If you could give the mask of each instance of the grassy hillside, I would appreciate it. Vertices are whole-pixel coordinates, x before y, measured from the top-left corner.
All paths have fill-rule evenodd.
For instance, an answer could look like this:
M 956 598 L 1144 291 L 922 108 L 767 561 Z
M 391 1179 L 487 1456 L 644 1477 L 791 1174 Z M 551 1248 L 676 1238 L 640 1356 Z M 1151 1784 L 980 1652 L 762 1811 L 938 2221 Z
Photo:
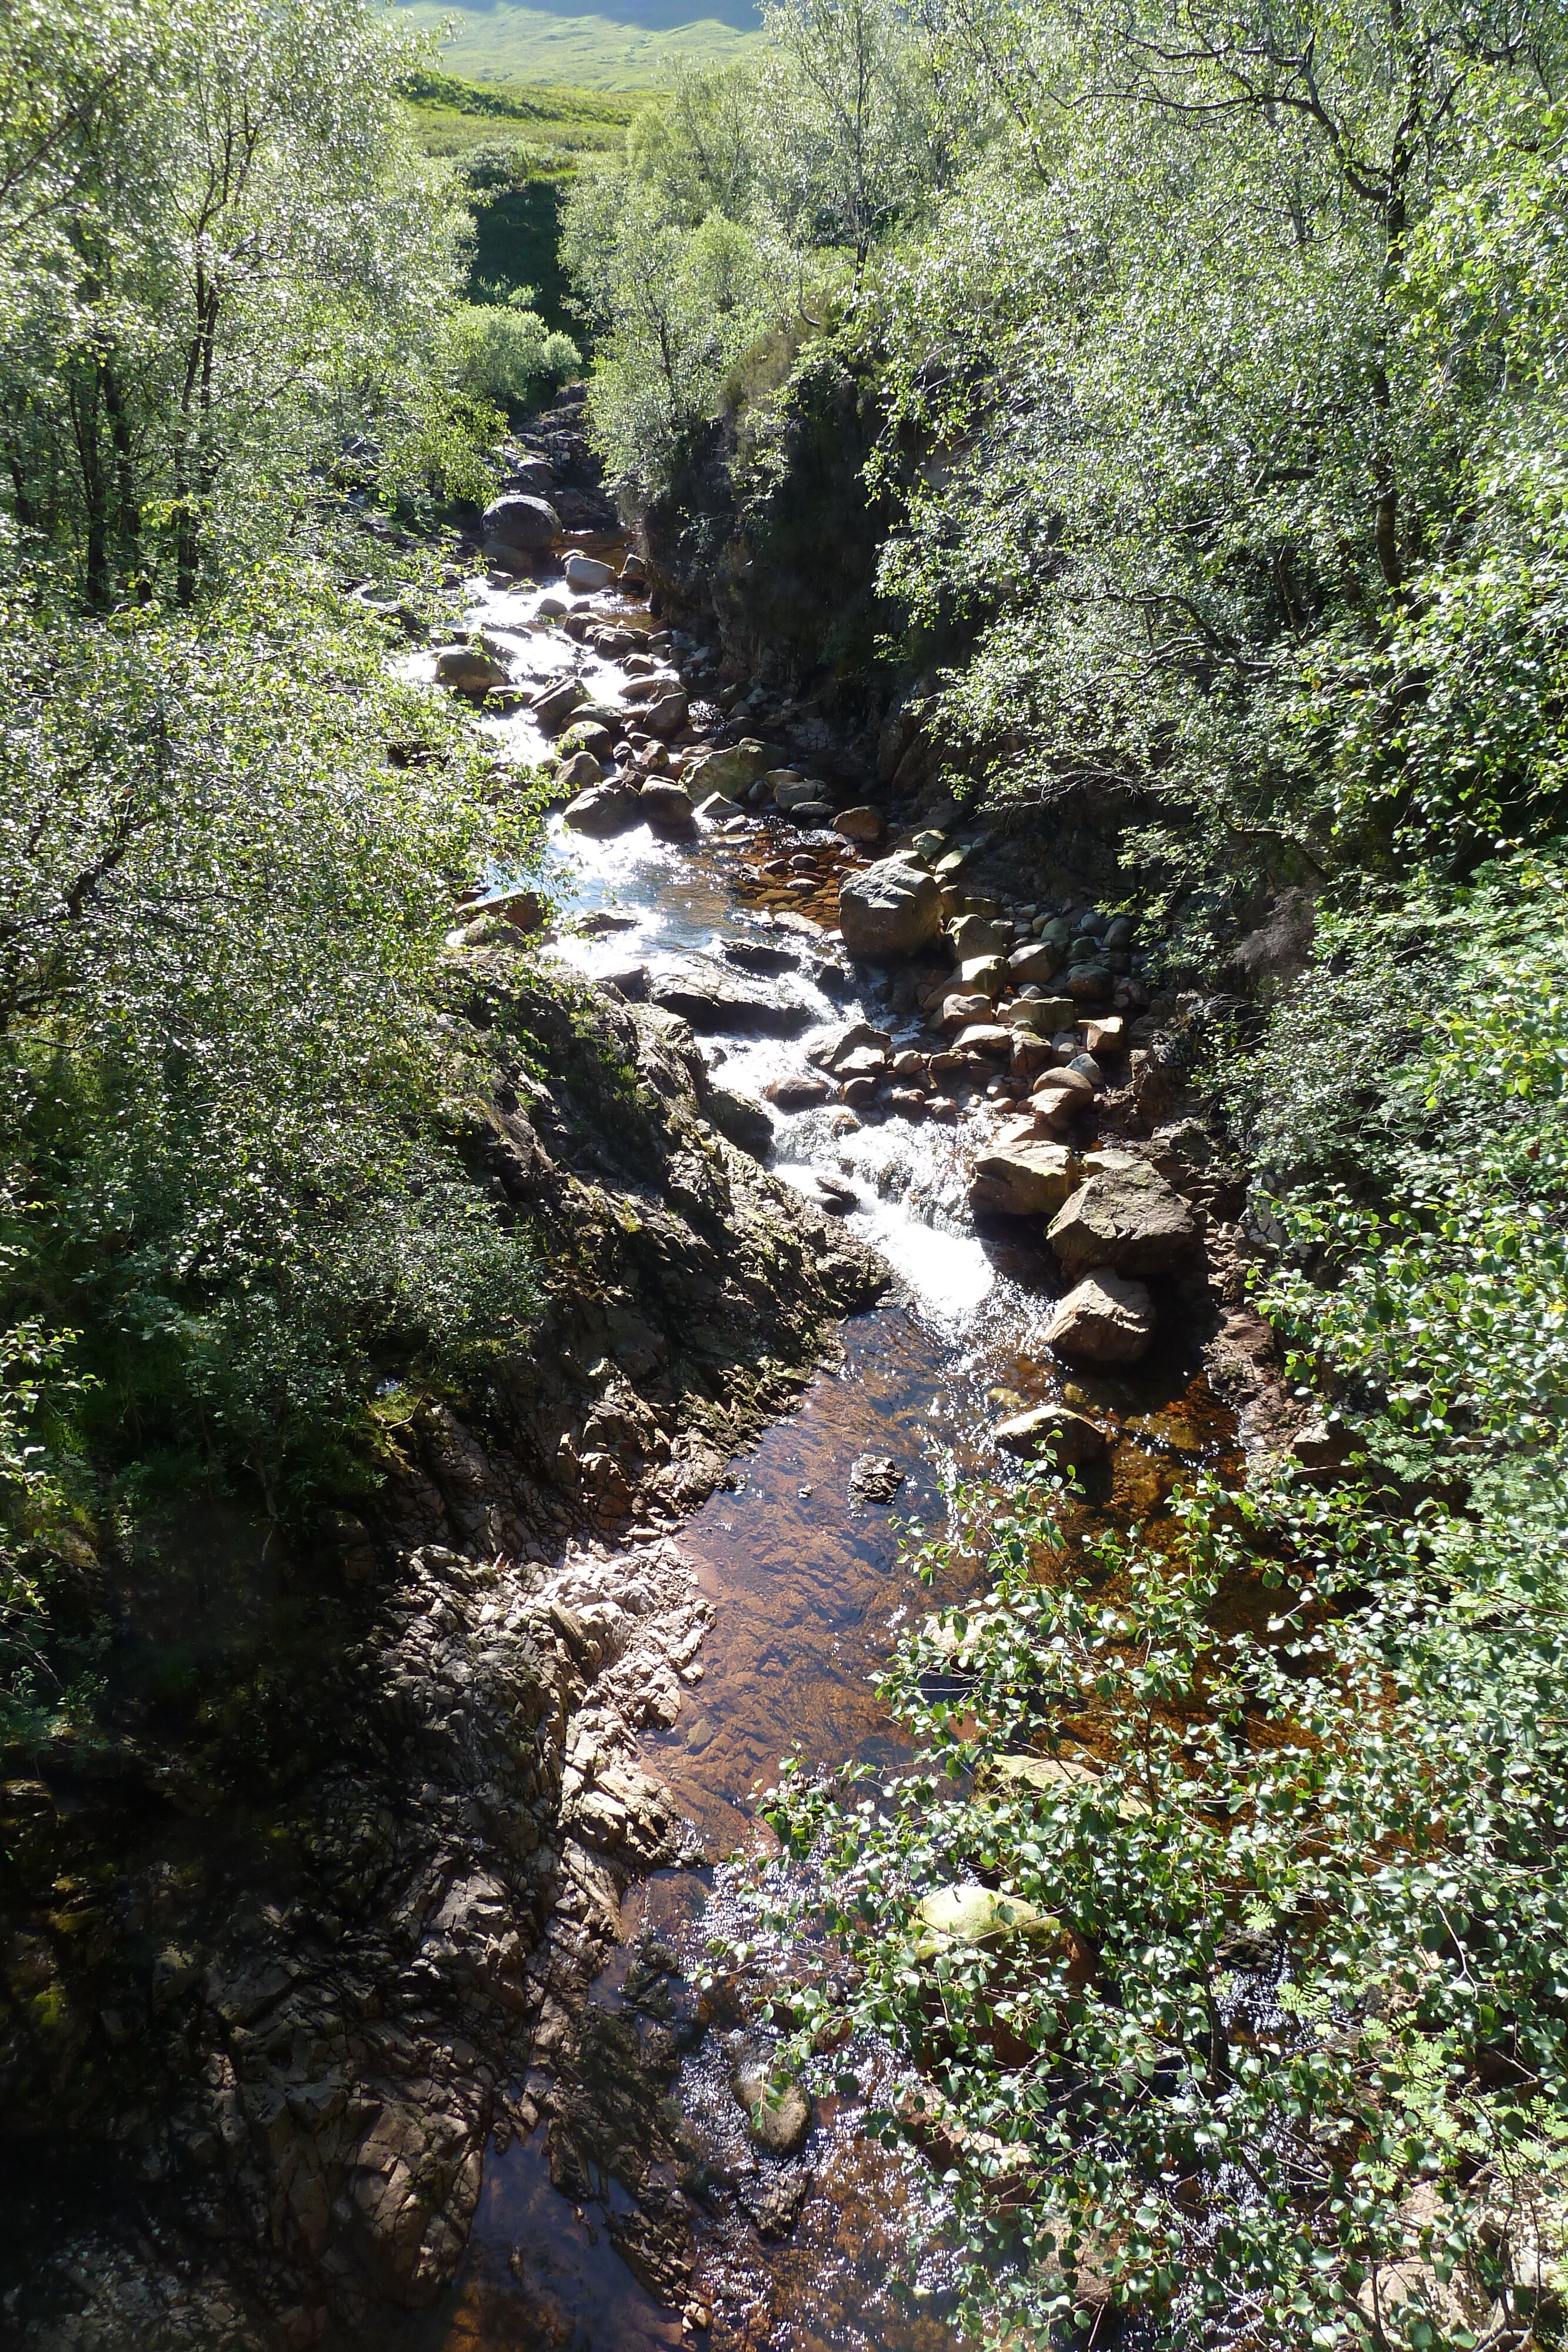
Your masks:
M 570 169 L 576 157 L 618 148 L 639 100 L 635 94 L 612 94 L 584 88 L 537 83 L 519 87 L 494 81 L 481 85 L 444 72 L 425 71 L 404 85 L 421 143 L 429 152 L 465 157 L 477 148 L 501 148 L 525 154 L 541 170 Z
M 403 13 L 432 31 L 455 25 L 455 37 L 443 41 L 444 58 L 454 72 L 481 82 L 508 81 L 570 85 L 599 91 L 643 89 L 662 86 L 683 60 L 713 63 L 731 57 L 758 39 L 758 12 L 752 0 L 707 0 L 708 12 L 692 19 L 687 12 L 704 0 L 614 0 L 606 14 L 573 14 L 562 9 L 507 5 L 447 7 L 438 0 L 406 0 Z

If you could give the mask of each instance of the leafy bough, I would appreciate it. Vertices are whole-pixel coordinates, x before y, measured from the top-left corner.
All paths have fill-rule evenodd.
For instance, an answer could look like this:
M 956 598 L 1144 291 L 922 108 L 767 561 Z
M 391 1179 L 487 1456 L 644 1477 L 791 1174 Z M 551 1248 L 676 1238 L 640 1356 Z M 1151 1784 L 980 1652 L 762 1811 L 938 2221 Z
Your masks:
M 787 1770 L 767 1811 L 792 1854 L 815 1867 L 763 1877 L 754 1897 L 776 1928 L 816 1918 L 853 1963 L 852 2024 L 891 2040 L 926 2087 L 875 2126 L 939 2151 L 962 2223 L 964 2315 L 977 2328 L 1040 2336 L 1111 2301 L 1145 2306 L 1164 2344 L 1521 2341 L 1559 2231 L 1553 2192 L 1564 2092 L 1564 1894 L 1552 1864 L 1568 1814 L 1568 1750 L 1556 1640 L 1521 1610 L 1496 1607 L 1496 1563 L 1470 1562 L 1491 1590 L 1484 1609 L 1464 1585 L 1465 1556 L 1437 1524 L 1396 1526 L 1363 1490 L 1230 1492 L 1205 1479 L 1148 1540 L 1103 1537 L 1079 1554 L 1061 1546 L 1051 1486 L 1034 1484 L 1002 1514 L 978 1491 L 955 1496 L 953 1533 L 921 1556 L 931 1566 L 978 1538 L 997 1580 L 983 1602 L 930 1619 L 899 1646 L 882 1689 L 921 1742 L 919 1767 L 878 1792 Z M 988 1890 L 988 1932 L 975 1940 L 928 1932 L 935 1889 Z

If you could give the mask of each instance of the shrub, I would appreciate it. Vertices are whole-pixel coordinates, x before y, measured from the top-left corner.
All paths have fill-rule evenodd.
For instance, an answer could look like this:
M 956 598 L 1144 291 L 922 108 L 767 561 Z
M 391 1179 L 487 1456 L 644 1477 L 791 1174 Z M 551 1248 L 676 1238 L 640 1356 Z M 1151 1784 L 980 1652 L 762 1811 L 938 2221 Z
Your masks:
M 574 373 L 581 363 L 577 347 L 566 334 L 549 330 L 537 312 L 514 304 L 459 305 L 444 323 L 441 338 L 440 362 L 455 388 L 471 396 L 511 411 L 535 404 L 541 394 Z

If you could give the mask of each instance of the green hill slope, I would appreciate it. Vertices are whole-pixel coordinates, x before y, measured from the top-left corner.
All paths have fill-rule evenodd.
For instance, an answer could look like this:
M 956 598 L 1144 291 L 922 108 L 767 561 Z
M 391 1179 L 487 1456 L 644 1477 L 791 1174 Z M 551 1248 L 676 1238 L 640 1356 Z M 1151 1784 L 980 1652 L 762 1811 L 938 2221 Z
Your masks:
M 504 5 L 449 8 L 437 0 L 407 0 L 402 13 L 433 32 L 455 24 L 455 36 L 443 42 L 443 60 L 450 71 L 472 79 L 556 83 L 603 89 L 655 88 L 667 81 L 681 61 L 715 63 L 735 56 L 759 40 L 758 11 L 750 0 L 708 0 L 714 13 L 682 21 L 694 0 L 614 0 L 611 14 L 573 14 L 551 8 Z

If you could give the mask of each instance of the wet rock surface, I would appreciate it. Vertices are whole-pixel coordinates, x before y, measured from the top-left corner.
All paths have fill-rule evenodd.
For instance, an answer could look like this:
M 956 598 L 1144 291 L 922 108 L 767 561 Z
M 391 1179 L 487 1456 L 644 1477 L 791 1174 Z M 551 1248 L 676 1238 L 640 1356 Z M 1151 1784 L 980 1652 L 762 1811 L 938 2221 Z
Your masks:
M 513 950 L 477 948 L 453 958 L 447 1010 L 491 1055 L 493 1093 L 470 1110 L 470 1149 L 502 1196 L 537 1222 L 550 1297 L 535 1350 L 504 1375 L 505 1416 L 471 1426 L 455 1400 L 424 1398 L 386 1435 L 386 1483 L 331 1566 L 297 1560 L 267 1580 L 261 1531 L 237 1530 L 252 1559 L 224 1565 L 250 1619 L 243 1664 L 221 1658 L 189 1736 L 132 1736 L 107 1753 L 64 1741 L 6 1783 L 7 1845 L 26 1857 L 5 1907 L 5 2149 L 13 2218 L 35 2212 L 55 2249 L 11 2301 L 18 2342 L 146 2345 L 133 2315 L 79 2332 L 128 2260 L 118 2229 L 68 2220 L 89 2150 L 117 2186 L 108 2200 L 211 2276 L 189 2342 L 358 2342 L 387 2309 L 427 2305 L 451 2278 L 465 2244 L 505 2084 L 545 2058 L 570 2081 L 574 2017 L 616 1937 L 626 1875 L 692 1858 L 691 1832 L 635 1754 L 639 1731 L 679 1717 L 711 1611 L 668 1543 L 584 1550 L 591 1529 L 675 1517 L 713 1488 L 736 1442 L 782 1404 L 830 1341 L 832 1319 L 885 1279 L 872 1254 L 708 1123 L 719 1094 L 685 1023 L 580 986 L 564 997 L 521 974 Z

